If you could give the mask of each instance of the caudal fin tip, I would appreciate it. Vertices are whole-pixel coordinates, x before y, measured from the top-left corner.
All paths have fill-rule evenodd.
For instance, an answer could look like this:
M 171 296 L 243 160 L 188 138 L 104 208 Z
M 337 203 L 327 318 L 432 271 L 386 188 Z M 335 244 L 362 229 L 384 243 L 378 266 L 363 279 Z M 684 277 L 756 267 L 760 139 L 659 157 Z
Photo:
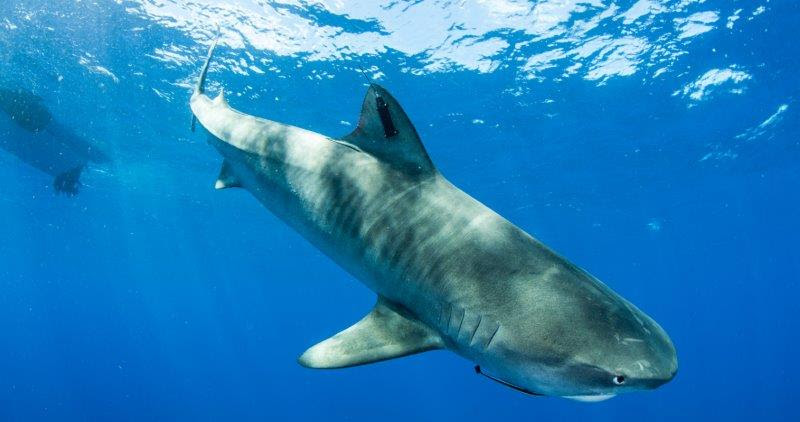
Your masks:
M 219 28 L 217 28 L 217 32 L 215 37 L 209 48 L 208 52 L 199 77 L 198 82 L 195 88 L 195 94 L 204 92 L 205 82 L 209 66 L 211 60 L 220 38 Z

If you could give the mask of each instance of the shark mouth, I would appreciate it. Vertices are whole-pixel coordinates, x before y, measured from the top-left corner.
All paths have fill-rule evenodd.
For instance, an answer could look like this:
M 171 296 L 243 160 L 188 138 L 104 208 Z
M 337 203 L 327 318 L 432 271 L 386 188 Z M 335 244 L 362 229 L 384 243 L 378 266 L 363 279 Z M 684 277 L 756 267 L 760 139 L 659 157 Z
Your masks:
M 479 365 L 475 365 L 474 369 L 477 374 L 482 375 L 500 384 L 518 391 L 531 396 L 546 396 L 543 394 L 531 391 L 522 387 L 517 386 L 501 379 L 497 378 L 482 371 Z M 600 402 L 615 397 L 615 394 L 600 394 L 598 395 L 588 395 L 566 396 L 561 397 L 582 402 Z

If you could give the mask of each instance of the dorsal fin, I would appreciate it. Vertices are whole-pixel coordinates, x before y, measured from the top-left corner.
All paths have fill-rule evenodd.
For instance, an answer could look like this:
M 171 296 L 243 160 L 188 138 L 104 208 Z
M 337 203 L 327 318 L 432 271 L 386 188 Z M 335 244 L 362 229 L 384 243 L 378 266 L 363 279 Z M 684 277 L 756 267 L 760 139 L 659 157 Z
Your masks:
M 364 99 L 358 126 L 352 133 L 344 137 L 343 140 L 356 146 L 375 157 L 379 160 L 407 173 L 415 175 L 431 174 L 436 171 L 411 121 L 396 100 L 383 88 L 376 84 L 371 84 Z

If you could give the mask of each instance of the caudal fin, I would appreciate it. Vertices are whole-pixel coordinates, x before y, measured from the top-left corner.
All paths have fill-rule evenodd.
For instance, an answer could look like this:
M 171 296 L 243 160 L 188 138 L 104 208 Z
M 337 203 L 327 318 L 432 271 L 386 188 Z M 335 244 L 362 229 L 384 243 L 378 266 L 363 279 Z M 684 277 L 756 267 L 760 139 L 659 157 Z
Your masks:
M 195 94 L 199 94 L 204 92 L 204 86 L 211 58 L 219 40 L 218 34 L 210 47 L 205 61 L 203 66 L 195 89 Z
M 198 95 L 204 93 L 205 82 L 211 58 L 219 40 L 219 29 L 217 35 L 209 49 L 206 59 L 200 73 L 199 78 L 194 91 L 193 96 Z M 191 130 L 194 133 L 196 124 L 196 116 L 192 115 Z

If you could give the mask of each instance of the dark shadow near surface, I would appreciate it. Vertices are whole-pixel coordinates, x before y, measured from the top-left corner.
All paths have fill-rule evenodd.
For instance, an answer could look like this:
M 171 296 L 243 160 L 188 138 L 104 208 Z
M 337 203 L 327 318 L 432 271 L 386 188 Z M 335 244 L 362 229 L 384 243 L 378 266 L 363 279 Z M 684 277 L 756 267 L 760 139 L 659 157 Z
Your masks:
M 42 98 L 28 91 L 18 88 L 10 89 L 0 88 L 0 108 L 6 113 L 11 116 L 14 121 L 24 129 L 31 132 L 39 132 L 48 126 L 52 120 L 52 115 L 42 103 Z
M 2 117 L 4 130 L 0 140 L 0 147 L 35 168 L 54 177 L 53 186 L 55 192 L 75 196 L 79 191 L 81 172 L 88 163 L 106 163 L 110 161 L 109 157 L 92 143 L 78 135 L 68 127 L 56 121 L 39 96 L 23 88 L 0 88 L 0 108 L 6 114 Z

